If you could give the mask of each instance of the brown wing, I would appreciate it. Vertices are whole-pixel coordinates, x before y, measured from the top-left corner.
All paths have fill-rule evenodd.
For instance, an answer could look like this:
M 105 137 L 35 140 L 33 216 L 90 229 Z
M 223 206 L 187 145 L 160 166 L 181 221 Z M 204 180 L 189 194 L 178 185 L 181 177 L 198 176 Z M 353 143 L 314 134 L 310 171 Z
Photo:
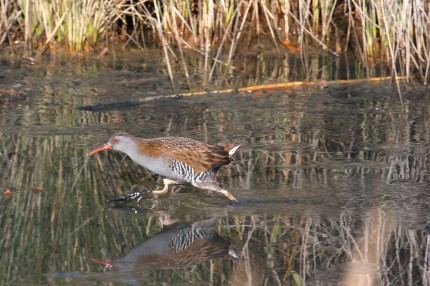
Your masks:
M 162 156 L 168 158 L 173 158 L 188 165 L 194 169 L 196 173 L 199 173 L 213 169 L 217 169 L 230 163 L 228 151 L 232 149 L 235 145 L 219 146 L 210 145 L 192 139 L 180 137 L 163 137 L 165 138 L 145 139 L 139 143 L 147 145 L 150 144 L 150 148 L 144 145 L 142 149 L 152 150 L 153 156 Z

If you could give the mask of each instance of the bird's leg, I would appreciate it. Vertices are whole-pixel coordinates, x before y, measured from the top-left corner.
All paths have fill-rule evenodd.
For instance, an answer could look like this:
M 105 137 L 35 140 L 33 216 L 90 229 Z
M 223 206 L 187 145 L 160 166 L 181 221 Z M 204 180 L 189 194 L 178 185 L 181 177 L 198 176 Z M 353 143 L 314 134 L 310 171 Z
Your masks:
M 168 191 L 168 186 L 172 184 L 178 184 L 179 182 L 169 179 L 164 178 L 163 180 L 164 186 L 162 190 L 158 190 L 157 192 L 157 190 L 152 192 L 154 194 L 166 194 Z
M 167 179 L 163 179 L 164 185 L 163 189 L 161 190 L 152 191 L 152 192 L 145 189 L 141 191 L 135 192 L 128 194 L 116 197 L 110 198 L 109 197 L 108 202 L 121 203 L 127 203 L 136 200 L 139 202 L 143 195 L 146 195 L 151 193 L 156 195 L 165 194 L 168 192 L 168 186 L 172 184 L 178 184 L 179 182 L 173 180 Z
M 238 203 L 240 202 L 228 191 L 219 186 L 219 184 L 215 182 L 208 182 L 202 183 L 192 182 L 193 186 L 204 189 L 206 189 L 221 193 L 224 195 L 233 202 Z

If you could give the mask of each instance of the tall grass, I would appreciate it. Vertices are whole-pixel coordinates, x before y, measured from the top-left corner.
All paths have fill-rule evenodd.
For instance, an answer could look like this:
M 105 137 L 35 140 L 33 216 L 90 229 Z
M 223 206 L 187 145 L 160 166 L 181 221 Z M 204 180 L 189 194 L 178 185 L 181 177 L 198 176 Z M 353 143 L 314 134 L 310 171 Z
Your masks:
M 70 1 L 72 0 L 60 1 L 56 0 L 50 1 L 34 1 L 30 0 L 8 1 L 2 1 L 1 7 L 2 19 L 3 43 L 8 36 L 10 44 L 13 44 L 10 37 L 10 33 L 16 33 L 15 38 L 23 40 L 25 45 L 24 54 L 27 56 L 33 56 L 34 52 L 43 53 L 48 47 L 52 51 L 56 49 L 56 42 L 67 46 L 67 50 L 74 52 L 85 50 L 95 45 L 100 39 L 100 37 L 106 37 L 111 29 L 112 24 L 120 20 L 124 11 L 121 8 L 125 1 L 114 2 L 108 1 Z
M 343 1 L 323 0 L 307 1 L 303 0 L 287 1 L 272 0 L 258 1 L 243 1 L 239 0 L 225 1 L 202 0 L 188 1 L 160 1 L 148 0 L 126 1 L 98 1 L 94 0 L 78 1 L 59 1 L 5 0 L 1 2 L 0 45 L 8 42 L 11 46 L 15 46 L 15 40 L 23 40 L 25 44 L 24 54 L 31 57 L 35 52 L 42 53 L 49 48 L 51 52 L 58 48 L 57 42 L 66 46 L 69 50 L 74 52 L 89 49 L 100 49 L 109 45 L 111 39 L 121 40 L 125 43 L 145 47 L 145 41 L 150 40 L 162 47 L 168 64 L 177 58 L 183 59 L 184 49 L 196 51 L 207 56 L 208 64 L 214 66 L 220 64 L 232 66 L 232 59 L 240 52 L 246 50 L 264 51 L 273 47 L 281 54 L 285 52 L 282 43 L 298 43 L 301 55 L 307 55 L 312 47 L 328 51 L 336 55 L 341 50 L 345 52 L 352 49 L 367 68 L 372 69 L 375 64 L 384 63 L 388 66 L 393 79 L 399 76 L 418 76 L 426 85 L 428 81 L 430 65 L 430 14 L 427 1 L 413 1 L 401 2 L 393 0 L 374 1 L 352 0 Z M 190 86 L 188 67 L 183 63 L 183 68 Z M 227 58 L 220 62 L 220 53 L 227 53 Z M 173 72 L 169 66 L 169 75 L 173 79 Z

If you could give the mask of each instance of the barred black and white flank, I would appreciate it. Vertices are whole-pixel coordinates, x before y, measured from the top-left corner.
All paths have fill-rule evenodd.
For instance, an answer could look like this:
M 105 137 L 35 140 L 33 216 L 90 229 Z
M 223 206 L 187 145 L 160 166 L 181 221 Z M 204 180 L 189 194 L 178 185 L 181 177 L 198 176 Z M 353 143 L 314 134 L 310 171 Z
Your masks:
M 196 173 L 193 168 L 186 164 L 174 159 L 171 166 L 173 172 L 182 180 L 189 182 L 203 183 L 206 182 L 211 181 L 215 175 L 216 171 L 212 169 L 198 173 L 196 175 Z

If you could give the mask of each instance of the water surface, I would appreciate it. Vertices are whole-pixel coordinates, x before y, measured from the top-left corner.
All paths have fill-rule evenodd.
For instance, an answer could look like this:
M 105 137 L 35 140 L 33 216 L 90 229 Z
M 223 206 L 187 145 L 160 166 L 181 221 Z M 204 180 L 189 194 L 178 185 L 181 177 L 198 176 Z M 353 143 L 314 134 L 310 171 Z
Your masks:
M 120 59 L 79 63 L 60 62 L 51 66 L 28 66 L 18 63 L 3 62 L 0 74 L 1 90 L 14 89 L 18 95 L 3 98 L 0 108 L 1 163 L 0 168 L 0 190 L 13 189 L 12 196 L 1 196 L 0 230 L 1 283 L 15 285 L 47 284 L 52 285 L 148 285 L 170 284 L 225 285 L 329 285 L 335 283 L 371 285 L 398 284 L 429 285 L 428 274 L 429 265 L 427 228 L 429 203 L 428 185 L 430 125 L 428 91 L 404 86 L 403 106 L 388 82 L 370 83 L 330 84 L 325 89 L 310 88 L 297 91 L 279 90 L 270 94 L 243 93 L 211 94 L 156 99 L 129 106 L 114 105 L 99 111 L 79 110 L 84 105 L 135 101 L 144 97 L 173 94 L 158 55 L 131 54 Z M 214 144 L 234 142 L 241 145 L 231 164 L 220 170 L 218 180 L 242 203 L 233 206 L 222 196 L 187 185 L 176 186 L 166 197 L 144 196 L 140 201 L 118 206 L 106 202 L 107 198 L 141 190 L 160 188 L 163 184 L 160 178 L 137 165 L 120 153 L 106 152 L 84 158 L 89 149 L 104 143 L 114 132 L 123 131 L 142 137 L 183 136 Z M 155 263 L 156 259 L 141 259 L 140 263 L 109 269 L 89 258 L 114 264 L 150 238 L 157 238 L 173 229 L 183 232 L 188 226 L 208 220 L 216 221 L 210 231 L 217 239 L 202 241 L 183 257 L 188 257 L 202 249 L 214 249 L 212 243 L 223 249 L 193 264 L 181 262 L 181 257 L 172 257 L 169 264 Z M 168 220 L 177 221 L 173 226 L 165 226 Z M 169 248 L 150 244 L 150 249 Z M 229 248 L 238 258 L 229 254 Z M 239 78 L 235 83 L 247 81 Z

